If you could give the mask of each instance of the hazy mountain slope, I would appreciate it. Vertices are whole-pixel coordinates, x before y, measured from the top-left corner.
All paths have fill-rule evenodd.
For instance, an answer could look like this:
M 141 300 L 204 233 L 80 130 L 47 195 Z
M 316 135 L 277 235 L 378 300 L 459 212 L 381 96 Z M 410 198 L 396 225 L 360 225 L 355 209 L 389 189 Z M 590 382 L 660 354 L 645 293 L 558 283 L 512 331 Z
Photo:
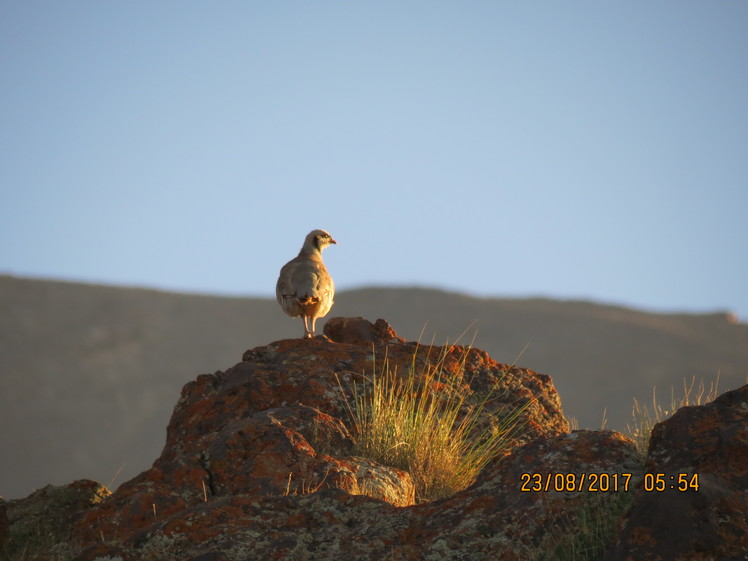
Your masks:
M 271 299 L 245 299 L 177 294 L 146 290 L 0 277 L 0 476 L 0 495 L 13 499 L 47 483 L 62 483 L 85 476 L 108 483 L 124 465 L 115 485 L 146 468 L 162 448 L 167 421 L 182 386 L 199 374 L 232 366 L 247 348 L 302 334 L 301 321 L 287 318 Z M 560 392 L 567 415 L 576 417 L 582 426 L 598 426 L 604 407 L 608 408 L 609 427 L 620 428 L 628 421 L 633 394 L 648 399 L 655 383 L 663 396 L 684 378 L 699 375 L 710 379 L 721 369 L 721 390 L 741 386 L 748 372 L 748 325 L 730 323 L 726 315 L 660 315 L 581 302 L 560 302 L 549 300 L 484 300 L 430 289 L 360 289 L 339 294 L 331 316 L 359 316 L 388 319 L 401 336 L 431 342 L 453 341 L 475 321 L 461 342 L 473 340 L 498 360 L 517 363 L 551 375 Z
M 13 496 L 45 483 L 62 483 L 78 477 L 93 477 L 108 482 L 124 463 L 125 467 L 119 481 L 140 471 L 157 455 L 163 443 L 167 421 L 182 386 L 200 373 L 227 367 L 239 361 L 243 350 L 267 338 L 283 338 L 282 331 L 264 330 L 261 318 L 277 311 L 271 301 L 200 297 L 131 289 L 2 278 L 0 284 L 0 418 L 2 425 L 0 448 L 4 451 L 0 469 L 0 495 Z

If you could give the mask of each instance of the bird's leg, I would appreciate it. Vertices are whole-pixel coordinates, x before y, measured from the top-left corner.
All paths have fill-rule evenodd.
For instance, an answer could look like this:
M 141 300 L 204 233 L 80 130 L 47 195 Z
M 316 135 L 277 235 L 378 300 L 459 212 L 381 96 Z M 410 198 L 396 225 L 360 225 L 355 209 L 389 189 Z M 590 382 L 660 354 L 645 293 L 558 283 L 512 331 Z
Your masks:
M 308 316 L 304 315 L 301 315 L 304 327 L 304 338 L 312 338 L 313 336 L 313 326 L 311 332 L 308 325 Z M 312 324 L 314 323 L 312 319 Z
M 311 337 L 314 337 L 315 332 L 316 328 L 316 316 L 312 316 L 311 321 Z

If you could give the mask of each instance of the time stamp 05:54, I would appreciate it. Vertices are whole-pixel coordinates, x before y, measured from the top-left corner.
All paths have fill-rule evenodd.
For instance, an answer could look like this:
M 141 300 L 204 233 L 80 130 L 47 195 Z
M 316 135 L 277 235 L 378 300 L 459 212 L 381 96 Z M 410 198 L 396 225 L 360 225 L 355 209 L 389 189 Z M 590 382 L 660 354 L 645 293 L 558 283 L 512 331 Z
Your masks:
M 547 492 L 551 491 L 562 492 L 580 491 L 595 492 L 614 492 L 634 490 L 634 485 L 639 484 L 645 492 L 656 492 L 675 491 L 679 492 L 698 491 L 699 487 L 699 473 L 679 473 L 675 474 L 655 473 L 645 473 L 641 479 L 637 478 L 631 473 L 522 473 L 520 477 L 520 492 Z

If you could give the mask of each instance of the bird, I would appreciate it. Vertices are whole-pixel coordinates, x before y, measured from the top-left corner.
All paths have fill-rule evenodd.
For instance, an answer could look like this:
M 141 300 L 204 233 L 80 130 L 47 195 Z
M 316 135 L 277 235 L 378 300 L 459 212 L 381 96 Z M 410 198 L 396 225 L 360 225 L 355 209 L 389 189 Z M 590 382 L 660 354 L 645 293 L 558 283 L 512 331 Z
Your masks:
M 332 244 L 338 244 L 327 231 L 316 229 L 307 234 L 298 256 L 288 262 L 281 268 L 276 287 L 276 297 L 284 312 L 291 317 L 301 317 L 304 327 L 304 338 L 314 338 L 316 320 L 329 312 L 333 304 L 335 290 L 334 283 L 322 259 L 322 250 Z

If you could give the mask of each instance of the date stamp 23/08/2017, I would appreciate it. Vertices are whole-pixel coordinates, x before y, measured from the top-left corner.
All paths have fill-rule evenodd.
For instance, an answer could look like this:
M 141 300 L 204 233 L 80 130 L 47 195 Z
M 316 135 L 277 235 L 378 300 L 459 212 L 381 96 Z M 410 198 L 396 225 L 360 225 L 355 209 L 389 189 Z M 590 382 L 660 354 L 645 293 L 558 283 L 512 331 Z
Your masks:
M 655 492 L 676 491 L 680 492 L 693 491 L 699 491 L 699 473 L 679 473 L 675 474 L 653 473 L 646 473 L 641 477 L 636 477 L 631 473 L 584 473 L 521 473 L 520 492 L 583 492 L 627 492 L 636 488 L 640 488 L 646 492 Z

